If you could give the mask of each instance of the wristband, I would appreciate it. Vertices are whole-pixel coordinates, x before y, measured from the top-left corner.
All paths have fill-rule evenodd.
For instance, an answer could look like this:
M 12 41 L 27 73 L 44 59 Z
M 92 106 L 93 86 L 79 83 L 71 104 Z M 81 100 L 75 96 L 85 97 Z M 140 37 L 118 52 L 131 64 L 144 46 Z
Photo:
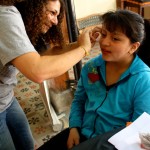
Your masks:
M 85 53 L 84 57 L 88 56 L 89 54 L 88 50 L 87 52 L 85 48 L 81 46 L 81 47 L 84 51 Z

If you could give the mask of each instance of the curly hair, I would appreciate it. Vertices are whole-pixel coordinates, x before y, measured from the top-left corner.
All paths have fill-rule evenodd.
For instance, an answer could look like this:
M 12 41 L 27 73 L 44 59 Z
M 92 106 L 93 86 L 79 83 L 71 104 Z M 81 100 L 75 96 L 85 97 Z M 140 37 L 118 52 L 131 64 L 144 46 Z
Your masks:
M 21 2 L 23 0 L 0 0 L 0 5 L 7 5 L 5 6 L 13 5 L 17 2 Z
M 20 12 L 23 19 L 27 34 L 31 42 L 37 50 L 38 51 L 40 51 L 38 47 L 44 46 L 48 44 L 59 45 L 57 46 L 62 46 L 64 40 L 61 28 L 61 24 L 63 20 L 64 15 L 65 7 L 63 0 L 2 0 L 0 3 L 0 4 L 5 5 L 14 5 L 19 11 Z M 60 13 L 58 16 L 58 23 L 57 25 L 53 25 L 45 34 L 41 34 L 41 29 L 43 21 L 43 7 L 50 1 L 59 1 L 61 5 L 60 12 Z

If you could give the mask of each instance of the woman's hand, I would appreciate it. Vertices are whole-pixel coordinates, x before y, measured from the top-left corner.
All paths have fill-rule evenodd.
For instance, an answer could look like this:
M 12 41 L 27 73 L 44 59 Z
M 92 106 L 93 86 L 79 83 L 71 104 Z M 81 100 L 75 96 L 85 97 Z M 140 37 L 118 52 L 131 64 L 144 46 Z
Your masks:
M 71 128 L 70 131 L 68 139 L 67 144 L 68 149 L 70 149 L 74 146 L 79 144 L 80 142 L 80 136 L 77 128 Z
M 91 30 L 93 31 L 91 32 L 90 33 L 90 38 L 92 46 L 93 47 L 97 39 L 100 35 L 101 31 L 101 26 L 97 26 Z
M 89 29 L 84 29 L 80 35 L 78 37 L 78 44 L 79 46 L 84 48 L 84 50 L 85 48 L 88 53 L 91 49 L 91 47 L 90 34 L 91 34 Z

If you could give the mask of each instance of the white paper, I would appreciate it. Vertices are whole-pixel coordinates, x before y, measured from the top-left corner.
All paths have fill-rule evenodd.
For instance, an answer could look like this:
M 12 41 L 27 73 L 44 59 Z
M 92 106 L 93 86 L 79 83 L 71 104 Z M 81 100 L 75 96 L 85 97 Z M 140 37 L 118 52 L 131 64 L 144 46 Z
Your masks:
M 131 124 L 127 127 L 116 134 L 109 139 L 108 141 L 112 144 L 119 150 L 143 150 L 140 145 L 141 145 L 141 142 L 139 137 L 139 133 L 150 133 L 150 115 L 144 112 L 144 113 Z

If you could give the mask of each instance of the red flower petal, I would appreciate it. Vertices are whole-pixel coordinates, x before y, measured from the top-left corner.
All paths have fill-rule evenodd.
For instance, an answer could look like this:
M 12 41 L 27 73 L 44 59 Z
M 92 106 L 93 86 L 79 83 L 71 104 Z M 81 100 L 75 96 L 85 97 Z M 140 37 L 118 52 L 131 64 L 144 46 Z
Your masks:
M 90 80 L 90 81 L 94 83 L 95 82 L 99 80 L 100 80 L 99 75 L 97 74 L 92 73 L 88 73 L 88 77 Z

